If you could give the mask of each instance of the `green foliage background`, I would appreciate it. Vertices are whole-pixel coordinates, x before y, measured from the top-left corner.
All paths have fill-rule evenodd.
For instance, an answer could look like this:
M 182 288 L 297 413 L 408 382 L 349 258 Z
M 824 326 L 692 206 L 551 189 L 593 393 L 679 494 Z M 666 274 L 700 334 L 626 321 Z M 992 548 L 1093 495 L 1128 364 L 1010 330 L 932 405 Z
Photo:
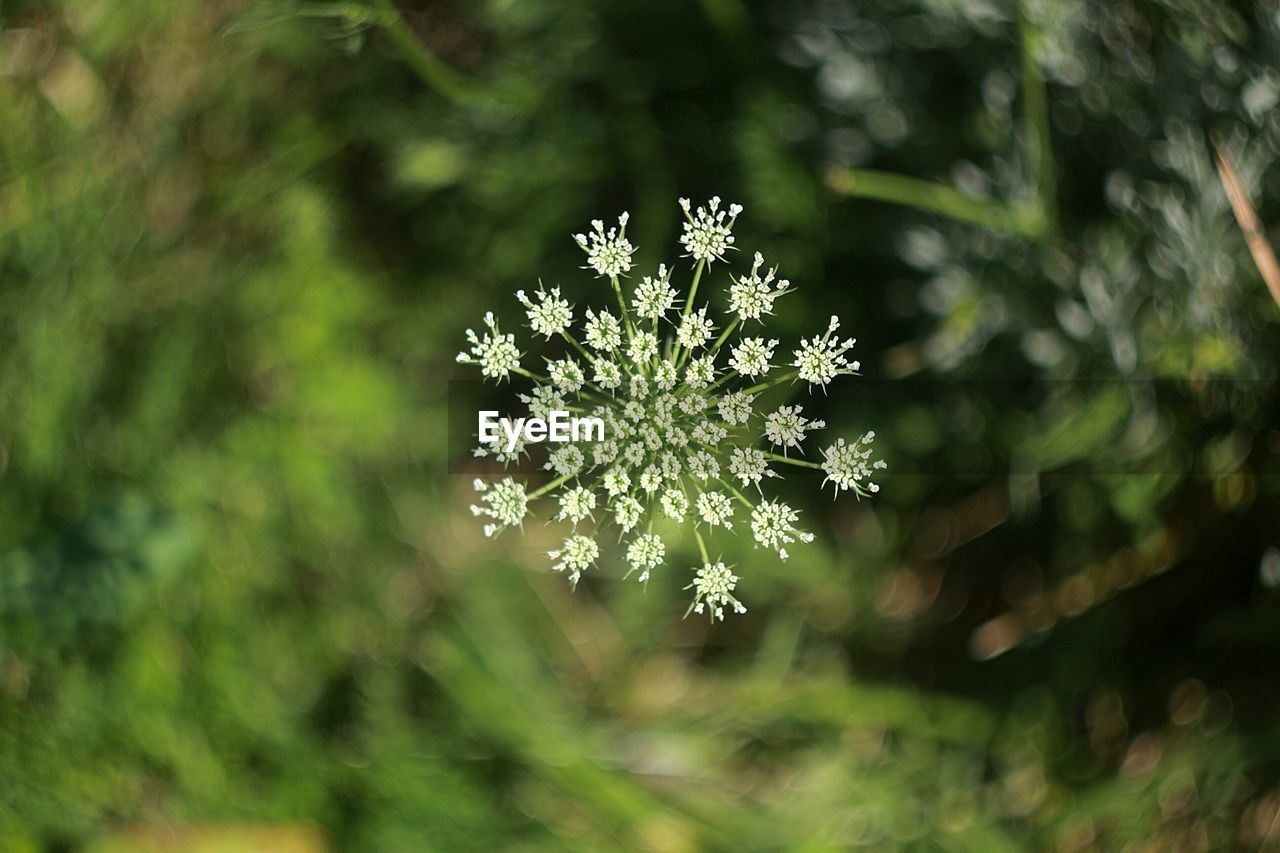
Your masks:
M 0 848 L 133 849 L 137 827 L 168 828 L 180 850 L 189 827 L 319 826 L 321 843 L 344 849 L 1212 849 L 1267 846 L 1280 837 L 1280 739 L 1274 659 L 1280 632 L 1280 429 L 1276 420 L 1277 309 L 1258 276 L 1217 180 L 1204 134 L 1222 134 L 1265 221 L 1280 209 L 1280 17 L 1268 0 L 1037 0 L 1022 7 L 984 0 L 609 2 L 275 3 L 74 0 L 0 5 Z M 642 590 L 605 570 L 572 593 L 542 557 L 556 532 L 538 523 L 489 543 L 466 511 L 470 477 L 449 473 L 446 386 L 464 330 L 489 308 L 516 326 L 515 289 L 555 281 L 576 302 L 600 301 L 568 233 L 629 208 L 641 270 L 673 258 L 681 195 L 743 202 L 739 243 L 763 248 L 797 286 L 778 327 L 791 340 L 841 313 L 869 377 L 931 390 L 897 394 L 882 380 L 819 402 L 835 432 L 877 429 L 891 469 L 875 502 L 817 500 L 815 482 L 790 483 L 818 540 L 781 566 L 746 547 L 733 553 L 751 613 L 720 626 L 685 620 L 678 567 Z

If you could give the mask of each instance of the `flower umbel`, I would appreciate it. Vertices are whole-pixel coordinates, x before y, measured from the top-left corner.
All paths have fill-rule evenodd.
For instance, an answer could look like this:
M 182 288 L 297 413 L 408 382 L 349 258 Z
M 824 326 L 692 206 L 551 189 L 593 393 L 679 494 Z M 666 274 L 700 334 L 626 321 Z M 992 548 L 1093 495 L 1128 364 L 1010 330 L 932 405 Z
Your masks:
M 548 552 L 548 556 L 559 561 L 552 566 L 553 571 L 568 573 L 570 584 L 576 587 L 581 575 L 599 556 L 599 545 L 591 538 L 581 535 L 574 535 L 565 539 L 562 548 Z
M 506 527 L 520 524 L 527 513 L 527 494 L 524 486 L 508 477 L 496 484 L 491 485 L 477 478 L 473 482 L 474 489 L 481 494 L 481 505 L 472 505 L 471 510 L 474 516 L 485 516 L 493 519 L 493 523 L 485 524 L 484 531 L 486 536 L 492 536 Z
M 684 588 L 695 590 L 694 599 L 686 613 L 708 613 L 712 622 L 724 620 L 724 607 L 730 606 L 735 613 L 744 614 L 748 609 L 732 595 L 739 578 L 728 569 L 723 562 L 709 563 L 698 569 L 692 583 Z
M 879 486 L 870 480 L 874 470 L 883 470 L 887 464 L 882 460 L 872 460 L 872 442 L 875 437 L 875 431 L 869 431 L 852 442 L 848 442 L 842 437 L 823 451 L 824 460 L 821 467 L 827 475 L 822 484 L 832 483 L 837 497 L 840 491 L 851 490 L 861 497 L 879 492 Z
M 599 277 L 614 277 L 627 274 L 632 266 L 631 256 L 636 250 L 624 235 L 629 217 L 629 213 L 625 212 L 619 216 L 617 228 L 610 228 L 606 233 L 603 220 L 593 220 L 591 234 L 577 234 L 574 239 L 588 255 L 588 268 L 593 269 Z
M 669 284 L 670 272 L 663 263 L 658 269 L 656 276 L 645 276 L 638 285 L 633 300 L 633 306 L 636 313 L 641 319 L 654 320 L 662 317 L 673 307 L 677 294 L 675 288 Z
M 680 204 L 686 219 L 680 240 L 688 255 L 697 261 L 725 261 L 724 252 L 733 248 L 734 238 L 731 232 L 737 216 L 743 209 L 740 205 L 730 204 L 727 210 L 720 210 L 720 198 L 716 195 L 704 206 L 699 207 L 692 213 L 689 199 L 680 199 Z
M 536 304 L 528 298 L 523 290 L 516 291 L 516 298 L 526 306 L 530 324 L 534 332 L 548 338 L 563 332 L 571 325 L 573 315 L 570 303 L 560 297 L 560 290 L 557 286 L 548 293 L 540 287 L 536 294 L 539 300 Z
M 739 579 L 724 563 L 708 557 L 707 543 L 713 535 L 737 535 L 749 526 L 753 543 L 787 558 L 787 546 L 811 541 L 814 535 L 797 527 L 799 513 L 786 503 L 765 496 L 763 487 L 779 465 L 823 472 L 836 491 L 864 497 L 879 491 L 871 476 L 886 465 L 872 458 L 873 431 L 850 441 L 840 438 L 823 450 L 821 464 L 798 457 L 808 433 L 825 427 L 824 421 L 806 418 L 800 405 L 758 408 L 760 393 L 798 379 L 824 390 L 840 376 L 856 374 L 860 365 L 846 357 L 855 340 L 835 338 L 840 322 L 834 316 L 824 333 L 801 340 L 788 367 L 772 363 L 780 341 L 765 334 L 742 335 L 745 320 L 764 324 L 780 298 L 793 288 L 755 252 L 750 273 L 734 277 L 722 296 L 732 316 L 721 331 L 710 317 L 711 305 L 697 284 L 734 246 L 733 228 L 742 208 L 715 198 L 695 209 L 686 198 L 680 201 L 686 220 L 680 242 L 695 264 L 692 278 L 683 292 L 672 283 L 673 268 L 664 263 L 625 292 L 619 277 L 631 272 L 635 248 L 626 237 L 627 213 L 607 231 L 601 219 L 574 239 L 587 254 L 587 268 L 612 281 L 616 308 L 590 307 L 578 315 L 558 287 L 516 293 L 534 335 L 567 346 L 544 357 L 545 377 L 524 369 L 514 335 L 501 332 L 492 311 L 484 316 L 484 332 L 466 331 L 469 349 L 457 355 L 460 363 L 477 365 L 484 378 L 501 382 L 514 373 L 531 381 L 533 388 L 518 395 L 535 417 L 563 408 L 601 419 L 605 425 L 605 440 L 553 444 L 540 464 L 550 480 L 532 491 L 509 476 L 492 483 L 474 481 L 479 497 L 471 512 L 484 518 L 487 537 L 523 523 L 532 500 L 554 499 L 553 520 L 572 527 L 560 547 L 549 552 L 553 571 L 565 574 L 572 586 L 602 558 L 600 528 L 610 524 L 619 531 L 627 578 L 635 573 L 642 584 L 663 568 L 672 534 L 681 526 L 692 531 L 703 560 L 686 589 L 695 591 L 688 613 L 707 613 L 714 622 L 747 609 L 734 595 Z M 476 454 L 507 465 L 527 455 L 532 446 L 519 439 L 510 447 L 489 441 Z
M 459 363 L 479 364 L 484 378 L 506 379 L 511 371 L 518 370 L 521 354 L 516 347 L 514 334 L 502 334 L 492 312 L 487 312 L 483 318 L 488 331 L 480 338 L 473 329 L 466 329 L 466 337 L 472 345 L 469 352 L 459 352 L 455 360 Z
M 641 570 L 638 580 L 642 583 L 648 583 L 651 570 L 661 564 L 665 554 L 665 546 L 660 537 L 653 534 L 641 534 L 632 542 L 627 551 L 627 561 L 630 567 L 627 576 L 636 571 Z
M 798 540 L 806 543 L 812 541 L 813 534 L 795 529 L 794 524 L 798 517 L 798 513 L 783 502 L 772 500 L 763 502 L 752 511 L 752 530 L 755 540 L 759 545 L 776 550 L 782 560 L 788 559 L 788 553 L 784 545 L 791 544 Z
M 851 338 L 841 341 L 833 336 L 840 326 L 839 317 L 832 315 L 826 334 L 802 342 L 801 347 L 795 350 L 793 366 L 798 369 L 799 378 L 814 385 L 826 386 L 838 375 L 856 373 L 860 368 L 860 363 L 856 360 L 850 361 L 845 358 L 845 353 L 855 345 L 855 339 Z
M 736 312 L 743 321 L 750 319 L 760 321 L 763 315 L 771 314 L 775 299 L 790 291 L 790 282 L 784 279 L 775 281 L 777 266 L 767 270 L 762 277 L 760 271 L 764 264 L 763 255 L 757 252 L 754 257 L 751 273 L 736 278 L 730 289 L 729 295 L 731 311 Z
M 771 366 L 769 362 L 779 341 L 775 339 L 767 341 L 759 337 L 743 338 L 740 343 L 733 348 L 729 366 L 734 369 L 740 374 L 747 377 L 754 377 L 768 373 Z

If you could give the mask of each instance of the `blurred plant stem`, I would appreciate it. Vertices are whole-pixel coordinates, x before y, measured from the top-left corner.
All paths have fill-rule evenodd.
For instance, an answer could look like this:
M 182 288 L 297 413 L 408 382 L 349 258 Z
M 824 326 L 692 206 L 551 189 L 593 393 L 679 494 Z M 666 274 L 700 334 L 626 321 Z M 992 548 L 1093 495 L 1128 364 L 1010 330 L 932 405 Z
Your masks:
M 426 85 L 443 97 L 461 106 L 474 107 L 494 104 L 494 98 L 481 85 L 456 71 L 447 65 L 431 52 L 413 32 L 393 0 L 375 0 L 382 14 L 379 18 L 380 24 L 409 64 Z
M 998 201 L 971 196 L 949 185 L 872 169 L 854 169 L 832 166 L 827 171 L 827 184 L 833 190 L 844 195 L 899 204 L 938 214 L 951 219 L 1034 238 L 1044 233 L 1043 218 L 1035 204 L 1015 206 Z
M 857 169 L 835 166 L 828 167 L 826 182 L 831 190 L 841 195 L 888 202 L 916 208 L 955 220 L 1036 239 L 1053 236 L 1057 230 L 1057 204 L 1047 99 L 1044 80 L 1040 65 L 1040 33 L 1026 15 L 1024 2 L 1019 2 L 1017 16 L 1020 45 L 1022 120 L 1028 170 L 1029 198 L 1024 201 L 1003 201 L 975 197 L 947 184 L 871 169 Z
M 1280 306 L 1280 264 L 1263 230 L 1261 221 L 1235 169 L 1233 159 L 1219 135 L 1211 134 L 1211 141 L 1215 152 L 1217 169 L 1233 213 L 1245 239 L 1255 264 L 1277 305 Z
M 1050 127 L 1047 96 L 1041 64 L 1042 40 L 1040 32 L 1027 16 L 1025 0 L 1019 0 L 1017 7 L 1021 68 L 1021 82 L 1023 117 L 1023 132 L 1027 149 L 1027 158 L 1034 195 L 1032 202 L 1040 220 L 1039 224 L 1043 235 L 1051 235 L 1057 231 L 1057 207 L 1056 188 L 1050 140 Z

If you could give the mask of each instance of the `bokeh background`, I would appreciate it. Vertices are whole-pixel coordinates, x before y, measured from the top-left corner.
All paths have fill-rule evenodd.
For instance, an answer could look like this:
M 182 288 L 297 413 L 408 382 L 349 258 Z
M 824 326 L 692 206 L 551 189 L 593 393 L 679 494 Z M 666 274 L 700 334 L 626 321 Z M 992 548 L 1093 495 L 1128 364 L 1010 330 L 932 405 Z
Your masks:
M 1272 0 L 834 0 L 315 2 L 15 0 L 0 5 L 0 848 L 8 850 L 922 849 L 1258 849 L 1280 844 L 1280 432 L 1275 411 L 1280 317 L 1224 195 L 1209 137 L 1215 133 L 1265 223 L 1280 222 L 1280 13 Z M 680 196 L 740 201 L 739 245 L 762 249 L 798 287 L 777 315 L 778 336 L 791 341 L 841 313 L 867 374 L 820 403 L 835 434 L 875 428 L 890 468 L 874 501 L 818 497 L 816 480 L 786 484 L 818 539 L 783 565 L 748 547 L 733 552 L 749 614 L 713 627 L 683 615 L 691 540 L 647 589 L 621 581 L 616 552 L 573 594 L 543 556 L 558 531 L 536 522 L 487 542 L 469 513 L 470 477 L 448 470 L 447 385 L 464 332 L 486 309 L 519 326 L 515 289 L 558 282 L 578 305 L 601 301 L 569 233 L 629 208 L 641 271 L 675 258 Z

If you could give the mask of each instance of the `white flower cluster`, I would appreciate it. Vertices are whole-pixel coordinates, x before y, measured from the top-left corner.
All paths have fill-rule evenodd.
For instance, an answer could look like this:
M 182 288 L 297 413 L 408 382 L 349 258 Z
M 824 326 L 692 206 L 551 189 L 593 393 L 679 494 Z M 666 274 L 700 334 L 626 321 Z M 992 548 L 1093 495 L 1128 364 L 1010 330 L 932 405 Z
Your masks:
M 833 483 L 837 497 L 840 491 L 851 490 L 861 497 L 879 492 L 879 486 L 870 479 L 874 471 L 884 469 L 887 464 L 882 460 L 872 460 L 873 451 L 871 445 L 875 437 L 874 431 L 869 431 L 852 442 L 848 442 L 843 438 L 838 438 L 836 443 L 823 451 L 824 460 L 821 467 L 827 475 L 822 484 Z
M 631 243 L 625 237 L 626 226 L 629 219 L 629 213 L 625 212 L 618 218 L 618 226 L 605 231 L 603 220 L 593 220 L 591 235 L 577 234 L 574 239 L 588 255 L 588 268 L 593 269 L 599 277 L 617 277 L 630 271 L 632 265 L 631 256 L 635 250 Z
M 561 408 L 600 418 L 605 424 L 605 440 L 553 445 L 544 467 L 553 478 L 531 492 L 509 476 L 495 483 L 474 482 L 480 499 L 471 512 L 486 519 L 486 536 L 523 523 L 530 502 L 545 496 L 558 502 L 554 518 L 574 527 L 559 548 L 549 552 L 553 568 L 575 584 L 600 559 L 599 527 L 610 519 L 622 533 L 627 572 L 644 584 L 667 558 L 666 527 L 691 525 L 703 562 L 687 587 L 694 595 L 688 611 L 722 620 L 726 611 L 747 612 L 734 594 L 739 578 L 722 562 L 712 561 L 706 546 L 714 531 L 749 531 L 754 543 L 787 558 L 787 546 L 811 541 L 814 535 L 797 527 L 798 512 L 782 501 L 764 497 L 762 486 L 778 464 L 823 471 L 835 490 L 866 496 L 879 490 L 870 477 L 885 464 L 872 458 L 872 431 L 849 442 L 841 438 L 823 451 L 821 464 L 798 457 L 807 433 L 826 427 L 823 421 L 806 417 L 801 404 L 759 408 L 758 397 L 773 386 L 799 381 L 823 390 L 839 376 L 856 374 L 860 365 L 846 356 L 855 340 L 834 337 L 840 323 L 834 316 L 825 331 L 793 347 L 791 362 L 774 363 L 780 340 L 760 335 L 736 335 L 748 320 L 761 323 L 792 286 L 756 252 L 750 273 L 731 278 L 724 321 L 708 302 L 695 303 L 699 283 L 734 245 L 733 227 L 742 207 L 715 198 L 694 210 L 686 198 L 679 201 L 687 219 L 680 241 L 694 265 L 690 286 L 682 295 L 671 282 L 673 269 L 664 264 L 625 292 L 619 279 L 631 271 L 635 247 L 626 239 L 627 213 L 608 231 L 600 220 L 574 239 L 587 255 L 587 268 L 610 280 L 618 302 L 616 310 L 588 308 L 578 316 L 558 287 L 516 294 L 534 334 L 568 345 L 539 374 L 522 366 L 514 335 L 501 333 L 492 313 L 484 315 L 485 334 L 467 330 L 468 348 L 457 361 L 478 366 L 483 377 L 501 382 L 513 373 L 533 381 L 532 391 L 519 397 L 536 417 Z M 523 443 L 510 452 L 489 444 L 475 451 L 507 464 L 525 453 Z
M 686 218 L 681 241 L 688 255 L 699 262 L 725 261 L 724 253 L 733 248 L 734 238 L 731 232 L 737 217 L 743 208 L 736 204 L 730 204 L 727 210 L 720 210 L 720 198 L 716 195 L 704 206 L 691 213 L 690 199 L 684 198 L 678 200 Z
M 684 588 L 695 590 L 694 599 L 686 613 L 693 612 L 700 614 L 708 612 L 713 621 L 724 619 L 724 606 L 730 606 L 737 614 L 746 613 L 746 608 L 732 594 L 739 578 L 728 569 L 723 562 L 709 563 L 698 569 L 692 583 Z
M 483 337 L 479 337 L 473 329 L 467 329 L 465 334 L 471 345 L 470 351 L 459 352 L 456 358 L 458 363 L 479 364 L 483 377 L 500 380 L 508 378 L 510 373 L 518 370 L 521 354 L 516 346 L 514 334 L 501 334 L 492 312 L 487 312 L 484 316 L 484 322 L 488 330 Z

